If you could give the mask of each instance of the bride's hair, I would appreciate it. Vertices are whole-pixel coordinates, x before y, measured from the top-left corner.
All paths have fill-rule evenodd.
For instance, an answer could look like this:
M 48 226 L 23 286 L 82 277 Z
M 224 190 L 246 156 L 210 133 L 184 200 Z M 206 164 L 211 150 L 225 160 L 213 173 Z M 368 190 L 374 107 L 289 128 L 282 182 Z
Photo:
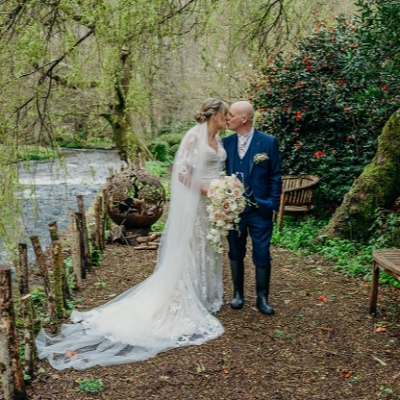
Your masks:
M 228 110 L 228 104 L 221 100 L 213 98 L 206 98 L 201 105 L 200 110 L 195 113 L 194 118 L 198 123 L 203 123 L 207 121 L 212 115 L 220 113 L 222 111 Z

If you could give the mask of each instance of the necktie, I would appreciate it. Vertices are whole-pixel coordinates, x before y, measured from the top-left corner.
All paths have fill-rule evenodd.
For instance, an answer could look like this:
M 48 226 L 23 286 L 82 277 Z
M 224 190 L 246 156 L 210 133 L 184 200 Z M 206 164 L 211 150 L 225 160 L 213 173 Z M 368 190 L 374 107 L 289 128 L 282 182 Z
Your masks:
M 245 153 L 245 149 L 247 141 L 249 137 L 249 135 L 247 134 L 242 136 L 242 135 L 238 137 L 239 139 L 239 157 L 242 159 L 244 157 Z

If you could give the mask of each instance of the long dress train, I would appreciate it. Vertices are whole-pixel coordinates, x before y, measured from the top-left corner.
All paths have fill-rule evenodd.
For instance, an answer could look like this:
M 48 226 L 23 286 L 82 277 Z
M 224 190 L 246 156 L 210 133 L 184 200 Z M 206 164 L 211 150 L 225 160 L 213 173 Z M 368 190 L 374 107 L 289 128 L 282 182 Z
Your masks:
M 74 311 L 71 315 L 72 324 L 64 324 L 59 335 L 55 337 L 48 336 L 43 330 L 39 333 L 36 342 L 40 358 L 46 358 L 55 369 L 73 368 L 82 369 L 97 365 L 108 365 L 126 363 L 148 359 L 165 350 L 188 345 L 200 345 L 223 334 L 224 330 L 220 322 L 211 314 L 219 310 L 222 304 L 222 257 L 211 248 L 206 238 L 209 227 L 205 201 L 201 197 L 199 188 L 201 184 L 207 184 L 223 170 L 226 153 L 218 137 L 218 153 L 208 146 L 207 123 L 195 125 L 185 136 L 175 158 L 171 180 L 171 198 L 168 219 L 162 236 L 156 268 L 151 276 L 106 304 L 86 312 Z

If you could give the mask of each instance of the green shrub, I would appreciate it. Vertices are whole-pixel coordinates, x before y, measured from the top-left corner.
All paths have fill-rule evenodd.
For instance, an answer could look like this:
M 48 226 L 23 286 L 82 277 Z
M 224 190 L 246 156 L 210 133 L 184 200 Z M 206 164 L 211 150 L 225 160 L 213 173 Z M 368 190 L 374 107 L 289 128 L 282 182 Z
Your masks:
M 182 137 L 182 135 L 180 134 L 164 134 L 159 137 L 159 140 L 161 140 L 168 143 L 170 147 L 177 144 L 180 144 Z
M 396 209 L 388 210 L 378 209 L 376 212 L 376 219 L 371 228 L 372 234 L 368 242 L 360 241 L 360 242 L 336 238 L 331 239 L 318 236 L 320 231 L 327 222 L 308 217 L 300 218 L 285 216 L 282 232 L 274 229 L 272 241 L 273 245 L 286 248 L 304 255 L 315 254 L 320 254 L 326 259 L 334 262 L 334 268 L 347 275 L 352 276 L 361 276 L 368 280 L 371 280 L 372 270 L 372 252 L 378 249 L 388 247 L 400 247 L 400 211 Z M 380 283 L 387 283 L 400 289 L 400 282 L 384 272 L 380 274 Z
M 379 69 L 379 63 L 375 63 L 375 73 L 367 80 L 360 79 L 360 67 L 357 74 L 350 66 L 356 54 L 362 49 L 367 49 L 365 42 L 369 40 L 367 32 L 372 26 L 360 25 L 353 17 L 341 16 L 332 27 L 324 23 L 319 23 L 312 34 L 299 44 L 298 52 L 287 57 L 280 55 L 273 60 L 269 60 L 257 75 L 250 81 L 251 91 L 249 97 L 259 112 L 257 125 L 264 131 L 277 136 L 280 145 L 284 174 L 316 174 L 322 179 L 319 188 L 320 203 L 332 208 L 341 202 L 355 178 L 359 176 L 366 164 L 370 163 L 376 151 L 377 139 L 386 121 L 399 105 L 395 82 L 397 70 Z M 387 57 L 395 57 L 387 52 L 385 46 L 379 53 L 383 60 L 389 61 Z M 366 1 L 358 1 L 364 10 L 370 7 Z M 375 15 L 370 10 L 370 16 Z
M 104 385 L 101 379 L 85 379 L 80 382 L 79 386 L 76 390 L 77 392 L 98 393 L 102 391 L 104 386 Z
M 175 116 L 174 116 L 165 121 L 164 124 L 159 131 L 159 135 L 176 134 L 184 135 L 182 134 L 184 134 L 191 128 L 195 125 L 195 121 L 192 119 L 180 120 L 178 121 L 174 120 Z
M 169 157 L 169 144 L 164 141 L 158 140 L 150 143 L 148 147 L 149 150 L 156 160 L 161 161 L 167 161 Z
M 177 151 L 178 151 L 179 145 L 180 144 L 174 144 L 176 145 L 172 145 L 169 150 L 169 155 L 172 157 L 174 157 Z

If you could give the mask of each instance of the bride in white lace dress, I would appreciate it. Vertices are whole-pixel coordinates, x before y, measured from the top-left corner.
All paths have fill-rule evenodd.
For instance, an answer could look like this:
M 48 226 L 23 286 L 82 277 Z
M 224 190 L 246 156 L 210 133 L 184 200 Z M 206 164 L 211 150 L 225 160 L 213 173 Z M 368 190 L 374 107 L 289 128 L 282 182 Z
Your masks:
M 148 359 L 165 350 L 188 345 L 198 345 L 224 334 L 223 325 L 211 314 L 219 310 L 222 304 L 223 285 L 222 280 L 222 257 L 211 248 L 206 239 L 209 227 L 205 198 L 210 181 L 218 176 L 223 169 L 226 155 L 217 131 L 224 129 L 228 105 L 217 99 L 206 99 L 195 117 L 198 123 L 185 135 L 175 158 L 171 180 L 171 198 L 168 219 L 163 233 L 156 266 L 152 275 L 105 305 L 86 312 L 74 311 L 71 316 L 72 323 L 63 325 L 59 337 L 50 337 L 42 330 L 37 337 L 36 342 L 40 358 L 46 358 L 55 369 L 69 368 L 82 369 L 97 365 L 108 365 L 125 363 Z

